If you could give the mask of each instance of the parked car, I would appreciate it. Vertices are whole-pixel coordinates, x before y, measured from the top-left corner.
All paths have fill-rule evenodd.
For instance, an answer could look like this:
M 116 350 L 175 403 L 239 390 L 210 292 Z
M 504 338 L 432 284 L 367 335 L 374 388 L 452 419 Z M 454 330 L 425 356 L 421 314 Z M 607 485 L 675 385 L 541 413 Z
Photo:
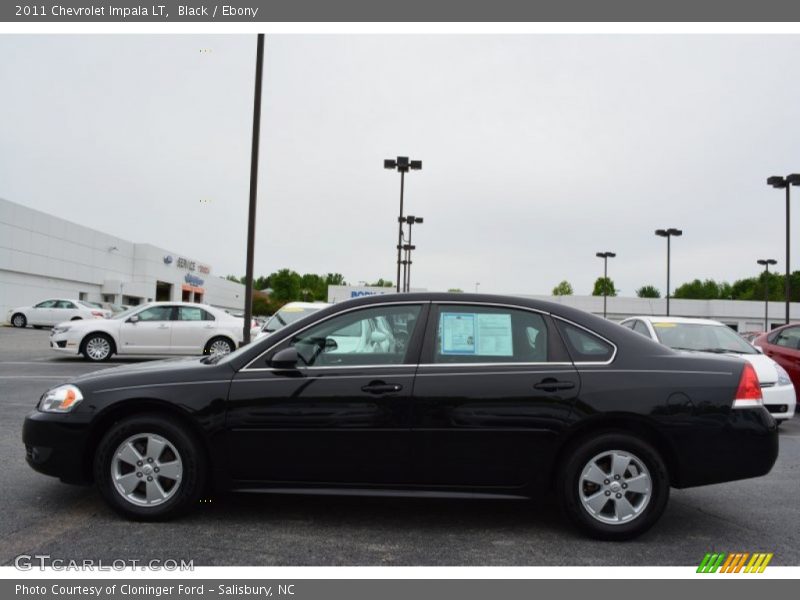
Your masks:
M 111 316 L 111 311 L 95 306 L 85 301 L 70 299 L 49 299 L 32 306 L 13 308 L 8 314 L 8 320 L 15 327 L 23 328 L 27 326 L 39 327 L 55 325 L 64 321 L 105 318 Z
M 134 307 L 103 320 L 60 323 L 51 330 L 50 345 L 53 350 L 69 354 L 82 354 L 88 361 L 107 361 L 112 355 L 159 354 L 184 355 L 215 354 L 226 354 L 232 352 L 242 340 L 242 321 L 217 308 L 202 304 L 178 302 L 156 302 Z
M 779 327 L 767 333 L 763 333 L 754 340 L 753 344 L 762 350 L 764 354 L 780 364 L 787 372 L 795 386 L 796 391 L 800 390 L 800 324 L 794 323 Z
M 259 322 L 257 318 L 253 316 L 250 323 L 250 339 L 252 340 L 256 338 L 259 334 L 262 326 Z M 232 316 L 243 320 L 245 316 L 244 312 L 240 311 L 236 312 L 225 311 Z
M 257 337 L 262 337 L 271 334 L 296 321 L 324 308 L 331 306 L 330 304 L 321 302 L 289 302 L 282 307 L 262 325 L 261 330 Z
M 747 360 L 755 368 L 762 391 L 765 406 L 779 423 L 794 416 L 796 407 L 796 388 L 787 372 L 778 362 L 763 354 L 751 344 L 744 340 L 725 324 L 713 320 L 675 317 L 638 316 L 621 321 L 622 325 L 676 350 L 690 352 L 699 352 L 734 355 Z
M 209 489 L 272 493 L 390 494 L 464 497 L 539 498 L 553 490 L 568 517 L 589 535 L 609 539 L 628 539 L 650 528 L 664 512 L 671 486 L 681 488 L 760 476 L 770 472 L 779 452 L 776 422 L 765 408 L 755 370 L 749 362 L 726 355 L 677 352 L 615 324 L 567 306 L 532 299 L 476 294 L 413 293 L 359 298 L 328 307 L 228 355 L 123 366 L 76 377 L 45 392 L 22 426 L 27 460 L 32 468 L 68 482 L 94 482 L 107 502 L 120 513 L 134 519 L 167 519 L 190 510 Z M 329 341 L 350 328 L 370 331 L 369 342 L 343 353 Z
M 751 331 L 747 332 L 742 332 L 738 334 L 748 342 L 752 344 L 756 338 L 763 334 L 763 332 L 757 331 Z

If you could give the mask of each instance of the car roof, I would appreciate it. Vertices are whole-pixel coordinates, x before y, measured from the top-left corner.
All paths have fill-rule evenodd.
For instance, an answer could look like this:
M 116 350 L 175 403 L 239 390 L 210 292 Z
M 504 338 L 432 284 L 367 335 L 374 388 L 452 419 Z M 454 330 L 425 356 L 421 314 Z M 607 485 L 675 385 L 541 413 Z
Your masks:
M 648 316 L 635 316 L 627 318 L 623 321 L 627 321 L 633 319 L 639 319 L 647 321 L 651 323 L 674 323 L 679 324 L 683 323 L 688 324 L 695 324 L 719 326 L 727 327 L 725 324 L 715 320 L 686 317 Z

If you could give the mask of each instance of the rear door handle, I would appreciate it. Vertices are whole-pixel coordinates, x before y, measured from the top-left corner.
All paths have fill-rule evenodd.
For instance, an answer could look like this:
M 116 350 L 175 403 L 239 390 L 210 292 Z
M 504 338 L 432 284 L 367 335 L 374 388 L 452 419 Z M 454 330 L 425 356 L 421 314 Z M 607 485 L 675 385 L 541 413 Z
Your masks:
M 546 379 L 532 386 L 536 389 L 544 391 L 553 392 L 562 390 L 575 389 L 575 383 L 567 381 L 559 381 L 552 379 Z
M 371 394 L 383 394 L 397 392 L 401 391 L 403 386 L 399 384 L 386 383 L 382 381 L 375 381 L 361 387 L 361 390 Z

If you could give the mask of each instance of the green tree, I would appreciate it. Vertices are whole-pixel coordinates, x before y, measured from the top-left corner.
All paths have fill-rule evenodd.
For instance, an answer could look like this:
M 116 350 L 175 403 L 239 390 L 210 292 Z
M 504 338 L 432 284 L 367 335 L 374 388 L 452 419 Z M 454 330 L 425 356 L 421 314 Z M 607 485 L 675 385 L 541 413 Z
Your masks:
M 603 277 L 599 277 L 595 282 L 593 291 L 591 295 L 598 296 L 603 296 L 605 291 L 605 296 L 616 296 L 616 291 L 614 283 L 611 278 Z
M 685 283 L 674 290 L 672 297 L 680 299 L 703 299 L 707 300 L 720 298 L 721 285 L 712 279 L 707 279 L 703 281 L 696 279 L 690 282 Z
M 449 291 L 447 292 L 456 293 L 463 293 L 463 290 L 459 288 L 451 288 L 447 290 Z
M 264 316 L 272 314 L 274 312 L 270 304 L 269 300 L 261 296 L 253 297 L 252 308 L 252 314 L 260 316 Z
M 298 273 L 285 267 L 269 276 L 270 286 L 272 289 L 272 295 L 276 301 L 283 302 L 287 302 L 297 300 L 301 297 L 301 286 L 302 278 Z
M 661 294 L 659 290 L 654 286 L 652 285 L 645 285 L 636 290 L 637 297 L 642 298 L 660 298 Z
M 376 282 L 367 284 L 370 286 L 375 287 L 393 287 L 393 283 L 391 281 L 385 280 L 381 278 Z
M 564 296 L 573 295 L 573 288 L 571 284 L 567 280 L 563 280 L 557 285 L 553 288 L 552 293 L 553 296 Z
M 238 277 L 234 275 L 227 275 L 225 278 L 226 280 L 242 284 L 245 284 L 245 277 Z

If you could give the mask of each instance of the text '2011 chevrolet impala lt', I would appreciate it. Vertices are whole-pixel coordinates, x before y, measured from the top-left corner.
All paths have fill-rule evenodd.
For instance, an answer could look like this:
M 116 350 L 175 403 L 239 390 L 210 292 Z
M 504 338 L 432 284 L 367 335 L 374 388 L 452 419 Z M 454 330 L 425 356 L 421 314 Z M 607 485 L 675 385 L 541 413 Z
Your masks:
M 733 357 L 678 353 L 606 320 L 557 304 L 514 297 L 431 293 L 362 298 L 325 308 L 228 355 L 144 363 L 85 375 L 47 391 L 25 421 L 22 433 L 30 466 L 68 482 L 94 482 L 109 504 L 126 517 L 163 520 L 184 513 L 210 491 L 387 494 L 522 498 L 555 493 L 566 516 L 592 537 L 623 540 L 644 532 L 661 517 L 671 490 L 768 474 L 778 455 L 777 427 L 763 403 L 757 375 L 749 363 Z

